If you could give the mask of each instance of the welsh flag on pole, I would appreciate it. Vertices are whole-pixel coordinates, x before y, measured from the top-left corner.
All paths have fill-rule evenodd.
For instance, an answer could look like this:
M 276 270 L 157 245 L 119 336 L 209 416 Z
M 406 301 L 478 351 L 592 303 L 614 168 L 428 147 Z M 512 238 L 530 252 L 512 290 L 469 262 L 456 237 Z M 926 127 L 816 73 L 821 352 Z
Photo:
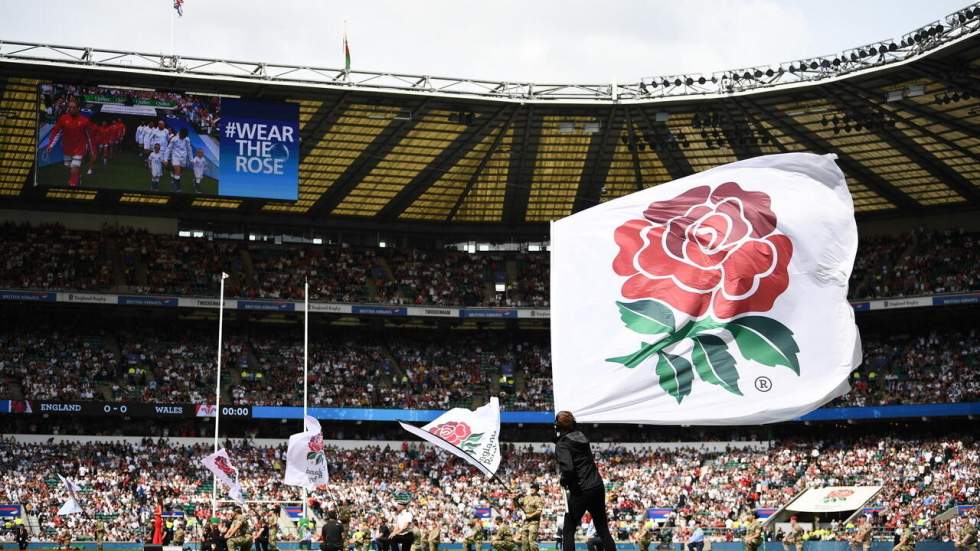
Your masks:
M 861 361 L 860 339 L 846 294 L 858 243 L 851 196 L 833 155 L 790 153 L 756 158 L 726 165 L 613 200 L 554 222 L 551 235 L 552 343 L 555 410 L 571 410 L 581 422 L 717 425 L 768 423 L 796 418 L 849 391 L 848 375 Z
M 346 30 L 344 34 L 343 45 L 345 60 L 345 71 L 350 73 L 351 65 L 351 57 L 347 35 Z
M 399 421 L 403 429 L 467 461 L 489 477 L 493 477 L 498 469 L 501 458 L 499 441 L 500 423 L 499 400 L 494 396 L 489 403 L 475 410 L 460 408 L 451 409 L 421 428 Z

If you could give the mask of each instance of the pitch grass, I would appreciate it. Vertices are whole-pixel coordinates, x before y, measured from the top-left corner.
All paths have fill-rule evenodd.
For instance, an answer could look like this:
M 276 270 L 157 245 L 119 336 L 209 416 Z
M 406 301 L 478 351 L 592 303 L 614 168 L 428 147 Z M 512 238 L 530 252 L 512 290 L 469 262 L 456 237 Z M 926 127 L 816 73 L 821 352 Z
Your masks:
M 108 164 L 103 165 L 101 159 L 95 162 L 93 175 L 86 175 L 88 168 L 88 157 L 84 159 L 82 164 L 81 189 L 113 189 L 123 191 L 150 192 L 150 172 L 145 160 L 139 157 L 135 151 L 125 150 L 108 160 Z M 48 186 L 67 187 L 68 169 L 61 163 L 41 167 L 37 172 L 37 185 Z M 182 193 L 195 194 L 193 188 L 194 179 L 192 167 L 184 167 L 181 182 Z M 218 180 L 205 175 L 201 184 L 201 195 L 218 195 Z M 159 182 L 159 192 L 164 193 L 174 193 L 170 173 L 170 167 L 166 166 Z

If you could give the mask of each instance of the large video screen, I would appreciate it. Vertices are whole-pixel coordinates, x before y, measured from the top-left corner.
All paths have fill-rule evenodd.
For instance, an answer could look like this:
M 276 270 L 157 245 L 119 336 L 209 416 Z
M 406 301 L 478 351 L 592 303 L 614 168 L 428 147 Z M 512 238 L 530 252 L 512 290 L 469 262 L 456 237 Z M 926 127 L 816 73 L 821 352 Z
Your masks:
M 299 153 L 298 104 L 283 102 L 257 101 L 179 92 L 64 84 L 42 84 L 39 88 L 36 185 L 61 187 L 290 200 L 297 200 Z

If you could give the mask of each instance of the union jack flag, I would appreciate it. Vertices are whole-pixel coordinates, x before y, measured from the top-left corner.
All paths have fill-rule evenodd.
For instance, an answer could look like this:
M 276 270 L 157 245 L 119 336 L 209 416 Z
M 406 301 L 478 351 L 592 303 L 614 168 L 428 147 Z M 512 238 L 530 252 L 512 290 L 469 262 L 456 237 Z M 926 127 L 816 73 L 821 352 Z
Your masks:
M 182 7 L 184 0 L 174 0 L 173 8 L 177 11 L 178 15 L 178 16 L 182 17 L 183 14 Z

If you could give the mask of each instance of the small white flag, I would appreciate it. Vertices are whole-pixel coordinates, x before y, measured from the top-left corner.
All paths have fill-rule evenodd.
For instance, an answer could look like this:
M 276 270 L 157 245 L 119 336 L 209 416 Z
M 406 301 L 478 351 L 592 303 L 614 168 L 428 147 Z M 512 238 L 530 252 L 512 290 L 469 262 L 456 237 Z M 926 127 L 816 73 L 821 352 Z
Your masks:
M 475 410 L 470 410 L 463 408 L 454 408 L 441 415 L 435 420 L 420 428 L 398 421 L 402 428 L 431 443 L 467 461 L 476 467 L 488 477 L 493 477 L 498 469 L 501 458 L 499 442 L 500 424 L 499 400 L 494 396 L 489 403 Z
M 320 424 L 314 417 L 307 415 L 304 420 L 305 431 L 291 435 L 288 444 L 284 484 L 312 489 L 319 485 L 326 484 L 329 479 L 324 451 L 324 444 Z
M 203 459 L 202 464 L 210 471 L 229 489 L 229 497 L 241 504 L 244 504 L 241 491 L 241 487 L 238 478 L 238 469 L 231 464 L 231 460 L 224 448 L 222 448 Z
M 582 422 L 716 425 L 770 423 L 794 419 L 849 391 L 848 376 L 861 360 L 860 338 L 846 293 L 858 245 L 852 197 L 833 155 L 792 153 L 760 157 L 726 165 L 612 200 L 557 221 L 552 225 L 551 296 L 552 349 L 555 410 L 570 410 Z
M 61 516 L 75 514 L 84 513 L 78 493 L 80 489 L 75 483 L 68 478 L 64 477 L 59 474 L 58 476 L 62 483 L 66 488 L 69 494 L 69 498 L 58 511 L 56 515 Z

